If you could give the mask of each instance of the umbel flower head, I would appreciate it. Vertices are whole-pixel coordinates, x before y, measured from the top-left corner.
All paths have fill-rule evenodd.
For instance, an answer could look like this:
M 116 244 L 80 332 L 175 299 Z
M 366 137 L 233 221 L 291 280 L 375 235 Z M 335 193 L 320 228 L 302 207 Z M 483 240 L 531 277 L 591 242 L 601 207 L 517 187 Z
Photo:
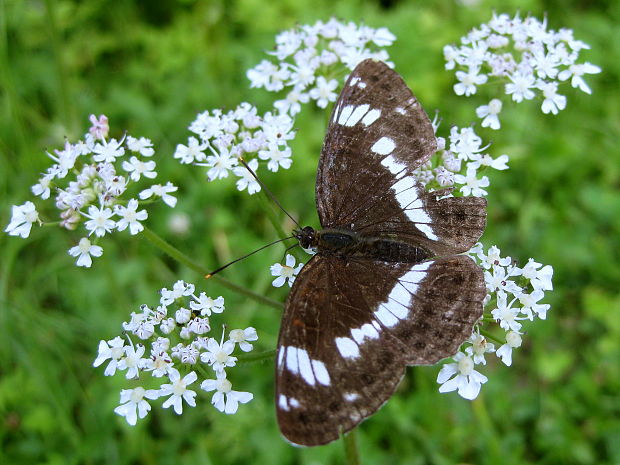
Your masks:
M 197 394 L 194 385 L 208 392 L 216 390 L 212 398 L 213 405 L 222 412 L 232 414 L 236 412 L 239 404 L 249 402 L 253 397 L 251 393 L 232 390 L 231 382 L 227 378 L 227 371 L 236 366 L 237 358 L 232 355 L 237 346 L 246 353 L 253 349 L 252 342 L 258 339 L 255 328 L 235 329 L 230 331 L 228 340 L 224 340 L 224 332 L 218 341 L 209 335 L 211 331 L 210 314 L 224 312 L 224 299 L 220 296 L 213 300 L 203 292 L 196 296 L 195 285 L 178 280 L 170 290 L 165 288 L 160 291 L 159 304 L 153 308 L 146 305 L 141 306 L 139 312 L 132 312 L 129 320 L 121 325 L 128 336 L 127 340 L 118 336 L 108 341 L 100 341 L 98 355 L 93 365 L 97 367 L 107 362 L 104 374 L 109 377 L 118 372 L 124 372 L 127 379 L 139 382 L 139 386 L 122 390 L 120 396 L 120 404 L 114 411 L 125 418 L 129 424 L 135 425 L 138 418 L 144 418 L 152 408 L 148 400 L 155 400 L 166 397 L 161 408 L 172 407 L 176 414 L 182 414 L 184 406 L 195 407 Z M 216 380 L 203 378 L 199 384 L 195 385 L 201 375 L 210 371 L 214 373 Z M 147 389 L 155 383 L 160 386 L 156 389 Z
M 55 206 L 59 211 L 59 225 L 69 230 L 80 230 L 85 234 L 67 253 L 77 258 L 76 265 L 86 267 L 92 266 L 92 257 L 101 257 L 104 249 L 96 243 L 101 238 L 116 231 L 120 232 L 126 230 L 133 236 L 144 230 L 143 223 L 149 216 L 141 201 L 151 197 L 160 198 L 173 208 L 177 200 L 171 194 L 178 189 L 170 183 L 163 185 L 150 183 L 157 175 L 156 162 L 150 159 L 154 153 L 151 141 L 143 137 L 138 139 L 128 135 L 119 140 L 108 137 L 108 120 L 103 114 L 98 118 L 91 114 L 93 125 L 83 139 L 74 144 L 66 142 L 64 148 L 47 154 L 53 163 L 32 188 L 32 193 L 44 201 L 54 199 Z M 48 224 L 37 210 L 33 202 L 29 201 L 20 206 L 14 206 L 11 221 L 4 232 L 24 238 L 29 236 L 33 224 Z

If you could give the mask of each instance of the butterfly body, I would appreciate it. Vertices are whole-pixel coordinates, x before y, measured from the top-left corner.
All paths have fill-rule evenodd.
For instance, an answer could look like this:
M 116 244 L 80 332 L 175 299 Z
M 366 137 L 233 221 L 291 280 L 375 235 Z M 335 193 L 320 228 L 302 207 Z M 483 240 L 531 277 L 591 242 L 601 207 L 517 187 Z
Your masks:
M 301 231 L 297 231 L 295 236 L 306 249 L 311 248 L 316 249 L 316 254 L 334 256 L 345 259 L 368 258 L 388 262 L 411 263 L 419 263 L 431 257 L 431 253 L 421 247 L 388 238 L 364 236 L 351 229 L 333 229 L 315 230 L 310 227 L 305 227 Z
M 413 173 L 438 149 L 434 130 L 424 110 L 399 75 L 383 63 L 366 59 L 353 70 L 334 106 L 317 169 L 316 200 L 321 230 L 308 226 L 294 233 L 303 248 L 316 248 L 316 252 L 297 276 L 286 303 L 278 341 L 276 364 L 276 410 L 281 433 L 294 444 L 312 446 L 334 441 L 379 409 L 395 391 L 408 365 L 428 365 L 455 354 L 482 314 L 482 302 L 486 294 L 483 271 L 465 253 L 480 237 L 486 225 L 486 200 L 479 197 L 452 197 L 449 191 L 428 192 Z

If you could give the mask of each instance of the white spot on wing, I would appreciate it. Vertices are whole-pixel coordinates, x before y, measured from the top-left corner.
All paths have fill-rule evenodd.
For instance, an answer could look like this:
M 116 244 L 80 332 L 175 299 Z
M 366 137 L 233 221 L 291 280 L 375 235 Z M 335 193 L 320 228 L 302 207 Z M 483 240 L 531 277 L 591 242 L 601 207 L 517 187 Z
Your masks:
M 358 344 L 353 340 L 347 337 L 339 337 L 335 339 L 336 345 L 341 355 L 346 358 L 355 358 L 360 355 L 359 350 Z
M 285 348 L 284 346 L 280 346 L 278 354 L 278 363 L 277 361 L 278 367 L 281 367 L 282 363 L 284 358 Z
M 377 109 L 371 109 L 364 117 L 362 120 L 362 124 L 366 126 L 368 126 L 375 122 L 380 116 L 381 114 L 381 110 Z
M 375 326 L 367 323 L 368 324 L 365 324 L 360 328 L 363 334 L 367 337 L 371 339 L 374 339 L 379 338 L 379 333 Z M 374 320 L 373 323 L 377 323 Z
M 387 155 L 391 153 L 395 149 L 396 145 L 392 139 L 388 137 L 382 137 L 376 141 L 374 145 L 371 148 L 372 151 L 378 154 L 383 155 Z
M 359 394 L 352 392 L 348 392 L 343 394 L 343 398 L 347 401 L 350 402 L 354 401 L 359 398 Z
M 289 405 L 294 408 L 296 408 L 300 407 L 300 404 L 298 400 L 294 398 L 290 398 L 289 401 Z
M 385 166 L 390 172 L 395 175 L 404 171 L 406 167 L 406 164 L 399 161 L 392 155 L 389 155 L 381 160 L 381 165 Z
M 312 360 L 312 366 L 314 370 L 314 374 L 316 378 L 319 383 L 327 386 L 330 385 L 330 377 L 324 363 L 320 361 L 316 360 Z
M 299 371 L 297 352 L 297 348 L 288 345 L 286 352 L 286 366 L 289 371 L 294 374 L 298 373 Z
M 366 83 L 362 82 L 359 82 L 358 85 L 358 87 L 362 89 L 366 88 Z
M 353 111 L 355 107 L 352 105 L 348 105 L 344 107 L 343 107 L 338 117 L 338 124 L 343 125 L 344 125 L 350 116 Z
M 309 385 L 314 386 L 316 382 L 309 357 L 307 351 L 303 349 L 297 349 L 298 361 L 299 371 L 302 377 Z
M 397 113 L 402 114 L 400 115 L 405 115 L 407 113 L 406 110 L 401 107 L 397 107 L 393 110 Z
M 424 208 L 422 200 L 419 196 L 418 189 L 416 185 L 415 178 L 409 176 L 401 179 L 391 187 L 395 192 L 396 199 L 405 212 L 409 220 L 415 223 L 416 227 L 431 240 L 439 240 L 430 225 L 431 219 Z
M 356 76 L 352 78 L 351 79 L 350 83 L 353 87 L 354 86 L 360 81 L 360 77 L 358 76 Z
M 278 401 L 278 406 L 279 404 L 280 408 L 286 411 L 290 410 L 289 409 L 289 408 L 286 396 L 280 394 Z
M 391 327 L 395 326 L 398 322 L 398 318 L 395 317 L 388 309 L 384 307 L 384 304 L 380 304 L 379 309 L 374 312 L 375 317 L 386 327 Z
M 352 127 L 356 125 L 368 111 L 370 107 L 367 103 L 356 107 L 348 119 L 345 121 L 344 125 L 348 127 Z

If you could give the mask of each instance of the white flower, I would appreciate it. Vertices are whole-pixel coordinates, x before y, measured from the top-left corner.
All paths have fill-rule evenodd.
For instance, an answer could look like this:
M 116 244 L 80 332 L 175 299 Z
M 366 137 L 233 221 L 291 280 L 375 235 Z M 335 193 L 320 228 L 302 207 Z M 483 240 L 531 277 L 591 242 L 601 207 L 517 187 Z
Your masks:
M 502 291 L 497 291 L 497 308 L 491 312 L 492 316 L 497 320 L 502 329 L 507 330 L 518 331 L 522 326 L 518 320 L 523 319 L 518 317 L 519 309 L 513 308 L 512 307 L 514 300 L 508 303 L 506 293 Z
M 573 64 L 566 70 L 561 71 L 558 76 L 561 81 L 571 78 L 571 86 L 574 88 L 578 88 L 587 94 L 591 94 L 591 90 L 582 77 L 585 74 L 596 74 L 601 72 L 601 68 L 588 62 L 581 64 Z
M 454 90 L 457 95 L 462 95 L 469 96 L 476 93 L 476 85 L 484 84 L 488 78 L 486 74 L 477 74 L 481 71 L 478 66 L 470 66 L 468 72 L 460 71 L 456 71 L 456 77 L 460 82 L 453 86 Z
M 512 267 L 507 270 L 502 266 L 493 265 L 490 271 L 484 271 L 486 287 L 489 292 L 501 291 L 516 295 L 522 292 L 521 288 L 512 280 L 508 278 L 513 276 L 517 276 L 520 274 L 520 270 L 516 267 Z
M 49 198 L 51 193 L 50 185 L 51 185 L 54 176 L 50 172 L 39 179 L 38 183 L 32 186 L 31 189 L 32 193 L 36 196 L 40 196 L 44 200 Z
M 459 352 L 453 357 L 454 363 L 445 364 L 440 371 L 437 378 L 437 382 L 441 385 L 438 392 L 443 393 L 458 390 L 458 394 L 462 397 L 469 400 L 475 399 L 478 395 L 482 385 L 488 381 L 487 377 L 474 370 L 474 363 L 472 358 L 461 352 Z
M 476 113 L 479 118 L 484 118 L 481 124 L 483 128 L 484 127 L 489 127 L 492 129 L 496 130 L 500 128 L 500 122 L 498 116 L 502 108 L 502 104 L 501 100 L 497 99 L 492 99 L 488 105 L 482 105 L 476 109 Z
M 144 365 L 144 371 L 148 371 L 152 372 L 152 377 L 162 377 L 168 375 L 173 367 L 172 361 L 169 355 L 164 351 L 151 351 L 151 357 L 146 359 Z
M 132 346 L 125 346 L 125 358 L 121 359 L 118 364 L 118 369 L 123 370 L 127 369 L 126 378 L 131 379 L 139 377 L 139 371 L 143 366 L 145 361 L 142 357 L 145 352 L 145 348 L 142 344 L 138 344 L 137 349 Z
M 194 137 L 190 137 L 188 141 L 188 147 L 182 144 L 178 144 L 176 148 L 175 152 L 173 156 L 175 159 L 179 159 L 182 163 L 187 164 L 195 162 L 201 162 L 205 161 L 207 157 L 203 151 L 206 148 L 204 144 L 202 144 Z
M 289 286 L 292 286 L 296 276 L 301 270 L 304 264 L 299 264 L 296 268 L 295 265 L 296 261 L 294 256 L 287 254 L 286 259 L 286 264 L 284 265 L 277 263 L 271 266 L 270 269 L 272 276 L 278 276 L 273 280 L 272 285 L 275 287 L 280 287 L 288 280 Z
M 134 389 L 122 390 L 120 396 L 120 405 L 114 409 L 114 412 L 121 416 L 125 417 L 126 421 L 133 426 L 136 424 L 138 416 L 141 419 L 145 417 L 151 409 L 150 404 L 145 399 L 157 399 L 159 396 L 159 391 L 155 390 L 146 390 L 140 386 Z
M 101 237 L 110 232 L 116 227 L 115 221 L 110 219 L 113 214 L 112 209 L 103 207 L 98 208 L 94 205 L 91 205 L 88 210 L 88 214 L 82 213 L 85 217 L 90 218 L 85 224 L 85 228 L 89 231 L 89 235 L 94 234 L 99 237 Z
M 274 103 L 274 107 L 282 113 L 287 113 L 293 116 L 297 114 L 301 111 L 301 104 L 308 102 L 310 96 L 296 87 L 287 94 L 286 99 L 279 100 Z
M 555 115 L 566 107 L 566 97 L 557 93 L 558 84 L 555 82 L 550 82 L 548 83 L 540 83 L 538 87 L 542 90 L 544 98 L 541 106 L 542 112 L 546 114 L 551 113 Z
M 99 257 L 102 255 L 103 251 L 102 247 L 96 245 L 92 245 L 88 238 L 81 238 L 77 246 L 70 248 L 68 254 L 74 257 L 78 257 L 76 264 L 78 266 L 91 267 L 92 263 L 91 256 L 95 257 Z
M 285 169 L 289 169 L 292 163 L 290 147 L 285 147 L 282 151 L 279 146 L 275 144 L 270 144 L 267 150 L 261 150 L 258 154 L 259 158 L 263 160 L 269 160 L 268 165 L 268 169 L 273 172 L 277 172 L 280 166 Z
M 201 315 L 205 316 L 209 316 L 213 313 L 222 313 L 224 310 L 224 298 L 221 296 L 215 299 L 210 298 L 212 297 L 207 296 L 205 292 L 202 292 L 197 299 L 193 297 L 194 300 L 190 301 L 190 308 L 195 311 L 199 311 Z
M 124 341 L 121 337 L 117 337 L 109 341 L 101 340 L 98 349 L 98 355 L 93 364 L 94 367 L 97 367 L 110 358 L 110 362 L 107 366 L 104 372 L 104 376 L 113 376 L 118 367 L 118 363 L 125 353 Z
M 477 172 L 475 166 L 468 165 L 466 175 L 454 174 L 454 180 L 455 184 L 460 184 L 464 185 L 459 189 L 464 195 L 481 196 L 487 195 L 487 191 L 482 188 L 484 187 L 488 187 L 490 183 L 487 176 L 477 177 Z
M 204 380 L 201 384 L 201 388 L 207 392 L 216 390 L 212 399 L 212 403 L 218 410 L 227 414 L 232 414 L 236 413 L 239 403 L 245 404 L 253 399 L 253 394 L 248 392 L 241 392 L 232 390 L 232 384 L 224 377 L 219 377 L 216 379 L 210 379 Z
M 132 156 L 129 161 L 123 161 L 122 166 L 124 170 L 130 173 L 130 178 L 134 181 L 139 181 L 140 177 L 143 176 L 151 179 L 157 177 L 157 172 L 155 171 L 156 163 L 152 160 L 145 162 L 141 161 L 136 156 Z
M 96 143 L 92 149 L 93 153 L 93 160 L 97 162 L 114 163 L 116 159 L 124 155 L 125 149 L 121 146 L 122 142 L 115 139 L 111 139 L 110 141 L 101 143 Z
M 149 198 L 152 196 L 161 197 L 164 202 L 173 209 L 177 202 L 177 198 L 169 194 L 172 192 L 176 192 L 179 189 L 171 183 L 169 182 L 163 186 L 159 184 L 151 186 L 151 187 L 140 192 L 139 195 L 140 199 L 144 200 Z
M 122 218 L 116 222 L 117 231 L 122 231 L 129 227 L 130 235 L 135 235 L 144 230 L 144 226 L 139 222 L 146 220 L 148 216 L 148 214 L 146 210 L 137 211 L 138 205 L 138 201 L 135 199 L 130 199 L 126 207 L 121 205 L 116 205 L 115 213 Z
M 553 268 L 549 265 L 542 267 L 542 264 L 536 262 L 530 258 L 527 264 L 522 269 L 520 274 L 529 280 L 534 289 L 549 290 L 553 290 L 552 280 L 553 272 Z
M 511 257 L 506 257 L 502 258 L 500 249 L 494 245 L 489 248 L 487 256 L 485 255 L 482 249 L 482 244 L 478 243 L 480 249 L 476 251 L 478 257 L 481 261 L 481 266 L 485 269 L 489 269 L 493 266 L 498 266 L 505 267 L 509 266 L 512 262 Z
M 160 304 L 166 306 L 172 304 L 175 300 L 183 296 L 189 296 L 193 294 L 195 287 L 193 284 L 184 282 L 183 280 L 179 280 L 174 283 L 172 291 L 165 288 L 161 289 L 160 294 L 161 292 Z
M 486 365 L 484 354 L 488 352 L 494 352 L 495 350 L 494 344 L 487 342 L 485 337 L 478 333 L 473 333 L 469 340 L 473 344 L 465 349 L 466 354 L 473 358 L 474 364 L 481 364 Z
M 191 310 L 184 307 L 180 307 L 182 308 L 177 309 L 175 313 L 175 320 L 180 326 L 189 322 L 192 315 L 192 314 Z
M 541 289 L 536 289 L 531 294 L 523 293 L 519 294 L 518 298 L 522 306 L 521 313 L 525 314 L 530 320 L 533 320 L 533 314 L 539 315 L 537 316 L 542 319 L 546 319 L 546 314 L 550 307 L 550 304 L 538 304 L 537 302 L 544 297 L 544 293 Z
M 319 76 L 316 81 L 316 86 L 310 90 L 309 95 L 312 99 L 316 100 L 317 105 L 321 108 L 326 108 L 328 103 L 336 100 L 337 94 L 333 91 L 338 87 L 338 82 L 334 79 L 327 81 L 323 76 Z
M 237 188 L 240 192 L 247 188 L 249 194 L 252 195 L 260 191 L 261 189 L 260 185 L 256 179 L 248 169 L 244 166 L 238 166 L 233 169 L 234 174 L 239 177 L 236 183 Z M 258 159 L 253 159 L 248 162 L 248 165 L 253 172 L 256 173 L 258 169 Z
M 509 331 L 506 335 L 506 343 L 501 346 L 496 352 L 496 355 L 501 358 L 502 361 L 505 365 L 510 366 L 512 362 L 512 349 L 520 347 L 522 343 L 521 335 L 517 332 L 513 331 Z
M 206 166 L 212 167 L 207 172 L 208 179 L 211 181 L 228 177 L 229 172 L 237 163 L 237 159 L 231 156 L 231 154 L 225 150 L 222 150 L 221 153 L 214 152 L 214 154 L 207 157 Z
M 512 95 L 512 99 L 516 102 L 520 102 L 525 99 L 528 100 L 534 98 L 535 94 L 531 89 L 535 86 L 535 79 L 532 74 L 516 73 L 509 76 L 511 83 L 506 84 L 505 89 L 507 95 Z
M 152 143 L 150 139 L 143 137 L 138 139 L 131 136 L 127 136 L 127 147 L 132 151 L 140 153 L 142 156 L 149 157 L 154 154 L 154 150 L 152 147 Z
M 12 236 L 19 236 L 26 239 L 29 236 L 33 222 L 39 222 L 39 217 L 34 204 L 29 201 L 19 206 L 15 205 L 12 208 L 12 215 L 11 220 L 5 229 L 5 232 Z
M 201 354 L 201 360 L 205 363 L 211 364 L 216 373 L 222 373 L 226 367 L 231 367 L 236 365 L 237 358 L 230 355 L 233 351 L 235 346 L 233 342 L 229 340 L 221 344 L 216 341 L 217 340 L 210 338 L 207 343 L 207 351 Z
M 249 327 L 245 329 L 235 329 L 230 331 L 229 336 L 230 340 L 234 343 L 238 343 L 241 350 L 245 352 L 252 351 L 253 347 L 248 341 L 256 341 L 258 337 L 256 329 L 252 327 Z
M 163 397 L 169 395 L 171 396 L 163 403 L 162 407 L 167 408 L 173 406 L 175 413 L 182 414 L 183 407 L 182 403 L 183 399 L 189 406 L 194 407 L 196 406 L 195 400 L 196 392 L 186 388 L 197 380 L 197 374 L 193 371 L 189 373 L 182 379 L 177 369 L 172 368 L 168 376 L 172 384 L 163 384 L 160 388 L 160 396 Z

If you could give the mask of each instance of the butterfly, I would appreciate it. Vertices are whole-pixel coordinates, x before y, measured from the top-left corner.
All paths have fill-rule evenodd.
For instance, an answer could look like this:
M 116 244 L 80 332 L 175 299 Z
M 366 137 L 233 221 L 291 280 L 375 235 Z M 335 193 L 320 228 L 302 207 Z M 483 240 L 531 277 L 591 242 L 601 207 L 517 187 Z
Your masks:
M 322 230 L 307 226 L 294 232 L 302 248 L 315 248 L 316 253 L 302 268 L 287 299 L 279 335 L 276 358 L 276 406 L 279 428 L 286 439 L 295 444 L 307 446 L 322 445 L 337 439 L 378 410 L 395 391 L 408 365 L 430 365 L 455 354 L 462 343 L 472 334 L 473 326 L 482 314 L 482 302 L 486 294 L 483 272 L 468 255 L 460 255 L 474 245 L 486 227 L 486 199 L 475 197 L 451 197 L 448 190 L 428 192 L 413 174 L 438 149 L 433 127 L 419 102 L 399 75 L 382 62 L 366 59 L 352 71 L 334 106 L 319 161 L 316 183 L 316 203 Z

